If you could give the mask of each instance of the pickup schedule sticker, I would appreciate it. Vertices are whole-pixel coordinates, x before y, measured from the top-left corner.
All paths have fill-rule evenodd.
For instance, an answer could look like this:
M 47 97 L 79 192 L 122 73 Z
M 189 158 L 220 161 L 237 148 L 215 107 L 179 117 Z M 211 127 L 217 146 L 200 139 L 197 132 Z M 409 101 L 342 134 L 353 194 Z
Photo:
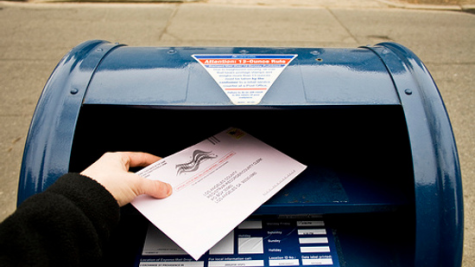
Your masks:
M 254 105 L 259 104 L 265 94 L 282 72 L 297 55 L 291 55 L 285 54 L 281 55 L 275 54 L 270 55 L 262 54 L 230 54 L 228 55 L 192 55 L 192 57 L 200 63 L 218 84 L 235 105 Z
M 200 258 L 196 261 L 164 234 L 152 225 L 149 226 L 140 261 L 139 267 L 272 267 L 276 266 L 285 267 L 340 267 L 335 241 L 332 229 L 328 227 L 322 217 L 318 215 L 309 215 L 302 218 L 292 218 L 292 214 L 281 216 L 268 216 L 251 218 L 243 222 Z

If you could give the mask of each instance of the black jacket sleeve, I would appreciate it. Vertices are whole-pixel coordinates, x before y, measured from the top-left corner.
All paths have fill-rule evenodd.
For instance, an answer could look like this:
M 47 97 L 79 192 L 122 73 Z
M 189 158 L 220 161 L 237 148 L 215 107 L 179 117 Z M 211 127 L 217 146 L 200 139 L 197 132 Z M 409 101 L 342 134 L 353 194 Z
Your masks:
M 93 266 L 97 264 L 102 256 L 104 243 L 106 243 L 112 228 L 119 222 L 119 206 L 111 194 L 101 185 L 92 179 L 76 174 L 71 173 L 63 176 L 45 191 L 35 195 L 24 201 L 13 214 L 0 225 L 0 266 Z

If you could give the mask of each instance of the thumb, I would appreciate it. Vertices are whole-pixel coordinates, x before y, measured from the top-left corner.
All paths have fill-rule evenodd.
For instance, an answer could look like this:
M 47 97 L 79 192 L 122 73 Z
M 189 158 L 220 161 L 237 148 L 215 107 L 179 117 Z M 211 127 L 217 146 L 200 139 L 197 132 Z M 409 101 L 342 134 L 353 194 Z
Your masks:
M 159 199 L 165 198 L 171 195 L 173 190 L 170 184 L 156 180 L 151 180 L 143 178 L 141 178 L 139 183 L 138 184 L 139 187 L 138 190 L 141 194 L 146 194 Z

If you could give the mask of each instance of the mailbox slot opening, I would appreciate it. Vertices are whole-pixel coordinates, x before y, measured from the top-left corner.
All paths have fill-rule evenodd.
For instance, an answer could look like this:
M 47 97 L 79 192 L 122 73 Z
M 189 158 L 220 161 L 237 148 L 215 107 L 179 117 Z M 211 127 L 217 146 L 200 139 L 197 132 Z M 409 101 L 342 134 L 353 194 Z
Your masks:
M 84 105 L 79 116 L 71 157 L 70 171 L 80 172 L 106 151 L 144 151 L 164 157 L 205 139 L 229 127 L 238 127 L 303 163 L 308 165 L 308 169 L 256 211 L 255 215 L 298 214 L 323 214 L 334 231 L 339 247 L 340 260 L 351 266 L 358 262 L 368 266 L 382 266 L 391 262 L 395 254 L 402 263 L 394 266 L 410 266 L 414 255 L 414 184 L 411 152 L 403 110 L 398 105 L 364 106 L 305 106 L 241 107 L 237 106 L 209 107 Z M 130 225 L 145 221 L 130 207 L 122 218 L 122 225 L 130 230 Z M 138 247 L 142 241 L 136 241 Z

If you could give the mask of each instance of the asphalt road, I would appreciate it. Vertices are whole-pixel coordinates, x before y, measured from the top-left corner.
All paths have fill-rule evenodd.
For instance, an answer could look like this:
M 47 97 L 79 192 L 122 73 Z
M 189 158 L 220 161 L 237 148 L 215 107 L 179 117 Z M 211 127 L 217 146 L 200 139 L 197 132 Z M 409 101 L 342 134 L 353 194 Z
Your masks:
M 99 39 L 123 43 L 133 46 L 205 46 L 354 47 L 386 41 L 394 41 L 404 45 L 416 53 L 427 66 L 440 90 L 450 116 L 457 141 L 463 176 L 465 215 L 464 267 L 475 266 L 475 180 L 475 165 L 473 161 L 475 154 L 475 87 L 475 15 L 459 11 L 420 6 L 395 6 L 383 1 L 371 0 L 312 1 L 308 0 L 293 1 L 290 5 L 285 1 L 258 1 L 209 0 L 209 2 L 185 3 L 125 4 L 20 3 L 12 2 L 0 2 L 0 145 L 0 221 L 14 211 L 16 198 L 19 172 L 25 140 L 35 106 L 44 85 L 59 60 L 73 47 L 86 40 Z

